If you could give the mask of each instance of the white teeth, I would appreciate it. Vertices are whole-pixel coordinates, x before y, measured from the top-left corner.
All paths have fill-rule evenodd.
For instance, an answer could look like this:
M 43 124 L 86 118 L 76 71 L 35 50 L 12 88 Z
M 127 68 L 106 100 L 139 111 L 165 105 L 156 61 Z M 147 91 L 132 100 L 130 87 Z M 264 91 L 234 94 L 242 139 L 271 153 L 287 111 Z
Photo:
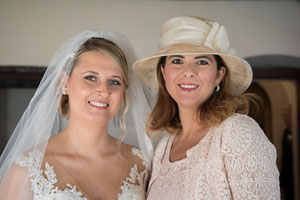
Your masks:
M 101 107 L 106 107 L 109 105 L 107 103 L 103 103 L 95 102 L 90 101 L 89 103 L 94 106 Z
M 187 88 L 196 88 L 198 86 L 196 85 L 186 85 L 180 84 L 180 87 Z

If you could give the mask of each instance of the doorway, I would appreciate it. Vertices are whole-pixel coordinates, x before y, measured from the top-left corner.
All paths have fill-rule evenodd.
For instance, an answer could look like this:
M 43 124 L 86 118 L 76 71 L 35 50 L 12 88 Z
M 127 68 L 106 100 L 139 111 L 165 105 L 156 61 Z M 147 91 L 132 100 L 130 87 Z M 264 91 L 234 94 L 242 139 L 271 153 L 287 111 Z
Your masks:
M 284 112 L 290 106 L 291 126 L 292 133 L 289 139 L 292 145 L 291 150 L 292 163 L 290 169 L 293 175 L 293 199 L 299 199 L 300 195 L 299 183 L 300 177 L 299 171 L 300 155 L 300 141 L 298 124 L 300 124 L 300 57 L 295 57 L 280 55 L 266 55 L 262 56 L 258 56 L 245 59 L 249 62 L 253 69 L 253 82 L 248 91 L 253 91 L 263 98 L 264 106 L 261 117 L 256 119 L 257 121 L 265 132 L 267 136 L 277 149 L 277 165 L 280 172 L 282 173 L 283 165 L 283 161 L 287 153 L 283 153 L 284 139 L 284 134 L 286 129 L 286 125 L 284 119 Z M 281 198 L 285 200 L 285 192 L 290 193 L 290 190 L 286 188 L 281 182 Z

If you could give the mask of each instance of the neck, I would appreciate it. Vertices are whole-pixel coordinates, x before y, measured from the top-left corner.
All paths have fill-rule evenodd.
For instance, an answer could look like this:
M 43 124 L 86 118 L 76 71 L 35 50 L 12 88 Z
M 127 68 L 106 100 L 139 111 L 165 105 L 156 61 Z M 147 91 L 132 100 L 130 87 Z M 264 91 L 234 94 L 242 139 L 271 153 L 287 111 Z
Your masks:
M 182 130 L 181 137 L 182 139 L 186 138 L 186 139 L 195 137 L 195 135 L 199 136 L 199 134 L 205 135 L 207 131 L 206 132 L 206 128 L 202 125 L 200 121 L 197 121 L 196 115 L 197 111 L 193 109 L 179 109 L 179 113 L 180 119 L 182 126 Z
M 90 155 L 90 156 L 115 152 L 116 148 L 116 141 L 113 137 L 108 134 L 108 123 L 104 123 L 102 124 L 98 122 L 85 122 L 78 120 L 74 120 L 70 119 L 67 128 L 62 132 L 61 137 L 62 142 L 63 140 L 64 147 L 68 149 L 71 154 L 85 155 Z

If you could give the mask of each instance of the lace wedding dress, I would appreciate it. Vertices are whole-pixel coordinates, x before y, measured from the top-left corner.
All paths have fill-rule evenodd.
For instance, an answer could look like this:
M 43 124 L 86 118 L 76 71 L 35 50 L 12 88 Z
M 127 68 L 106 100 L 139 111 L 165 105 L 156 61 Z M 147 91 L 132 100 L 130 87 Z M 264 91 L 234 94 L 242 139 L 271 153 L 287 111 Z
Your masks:
M 43 159 L 43 153 L 38 150 L 30 151 L 28 155 L 29 156 L 21 155 L 16 159 L 15 164 L 24 168 L 29 169 L 29 173 L 31 185 L 31 189 L 33 194 L 33 200 L 87 200 L 79 190 L 77 190 L 76 186 L 68 184 L 66 185 L 66 189 L 62 190 L 55 185 L 58 181 L 56 175 L 54 167 L 45 162 L 45 170 L 40 169 L 41 164 Z M 120 188 L 122 192 L 118 194 L 118 200 L 141 200 L 145 199 L 146 184 L 148 176 L 148 171 L 149 167 L 143 158 L 142 154 L 140 150 L 136 148 L 132 148 L 132 154 L 140 157 L 144 166 L 145 167 L 143 171 L 139 172 L 136 164 L 131 168 L 130 173 L 127 177 L 122 183 L 121 188 Z
M 187 151 L 187 157 L 179 161 L 171 162 L 169 158 L 174 135 L 163 138 L 156 149 L 154 157 L 152 176 L 149 185 L 147 200 L 170 200 L 168 199 L 177 200 L 197 200 L 202 199 L 227 200 L 231 199 L 238 200 L 252 199 L 263 200 L 267 199 L 280 200 L 279 177 L 279 173 L 276 164 L 276 151 L 274 147 L 267 138 L 256 122 L 251 118 L 245 115 L 239 114 L 235 114 L 216 127 L 211 129 L 206 135 L 198 144 Z

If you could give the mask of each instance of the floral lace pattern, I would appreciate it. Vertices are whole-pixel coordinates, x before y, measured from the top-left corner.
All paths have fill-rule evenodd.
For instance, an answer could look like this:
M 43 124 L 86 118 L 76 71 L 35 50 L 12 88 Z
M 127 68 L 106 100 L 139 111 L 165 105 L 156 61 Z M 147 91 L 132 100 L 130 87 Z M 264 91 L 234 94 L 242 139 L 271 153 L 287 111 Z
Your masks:
M 118 195 L 118 200 L 141 200 L 145 199 L 146 195 L 146 185 L 148 178 L 148 173 L 147 169 L 150 169 L 150 163 L 148 163 L 143 159 L 142 160 L 142 162 L 145 167 L 144 172 L 143 170 L 140 174 L 138 171 L 136 163 L 133 167 L 132 167 L 129 175 L 123 183 L 121 187 L 122 193 Z M 134 155 L 138 155 L 140 158 L 144 158 L 143 157 L 141 152 L 138 148 L 133 148 L 132 151 Z
M 279 174 L 276 164 L 276 150 L 267 138 L 256 122 L 251 118 L 245 115 L 239 114 L 234 114 L 217 127 L 210 130 L 206 135 L 198 144 L 187 151 L 187 157 L 178 161 L 170 162 L 169 155 L 173 140 L 175 136 L 169 136 L 162 139 L 156 149 L 153 164 L 153 171 L 149 186 L 148 196 L 147 200 L 166 199 L 178 200 L 187 199 L 244 199 L 280 199 Z
M 36 200 L 46 199 L 49 200 L 87 200 L 80 191 L 77 191 L 76 186 L 72 186 L 68 183 L 66 189 L 62 190 L 53 185 L 58 181 L 53 167 L 46 162 L 45 165 L 45 170 L 39 169 L 43 159 L 43 153 L 38 150 L 33 151 L 29 152 L 29 156 L 20 155 L 15 162 L 18 165 L 22 167 L 27 167 L 29 170 L 29 174 L 31 182 L 31 189 L 33 193 L 33 199 Z M 118 195 L 118 200 L 141 200 L 145 199 L 146 184 L 148 177 L 149 164 L 146 164 L 146 162 L 143 158 L 142 154 L 140 150 L 136 148 L 132 148 L 132 153 L 140 157 L 145 168 L 142 172 L 138 172 L 136 163 L 131 169 L 130 173 L 126 179 L 121 186 L 122 193 Z

